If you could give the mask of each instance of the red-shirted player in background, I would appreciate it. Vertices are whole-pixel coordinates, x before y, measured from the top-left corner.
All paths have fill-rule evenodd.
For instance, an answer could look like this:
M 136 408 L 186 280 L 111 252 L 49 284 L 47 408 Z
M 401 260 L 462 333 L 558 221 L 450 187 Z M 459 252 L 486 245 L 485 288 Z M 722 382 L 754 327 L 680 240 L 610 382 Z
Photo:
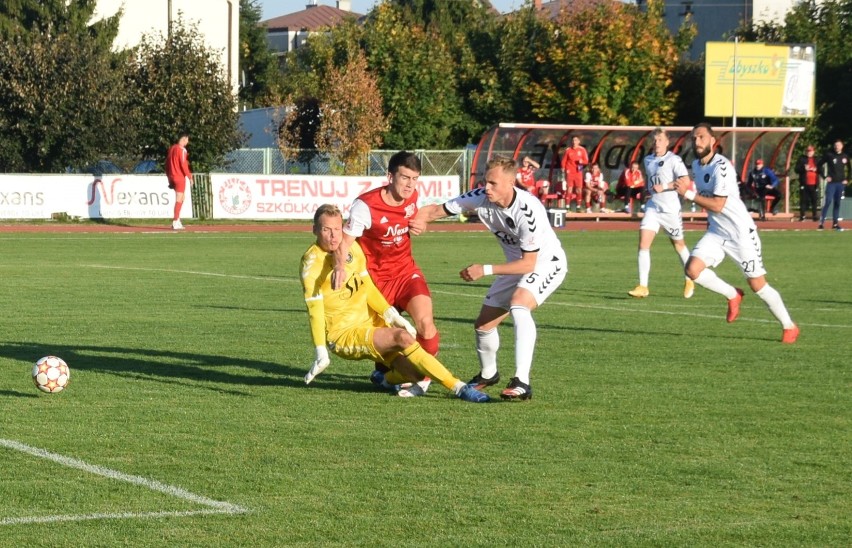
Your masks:
M 521 162 L 521 166 L 517 171 L 517 181 L 523 188 L 532 194 L 536 196 L 536 182 L 535 175 L 540 166 L 540 164 L 528 156 L 525 156 Z
M 180 213 L 184 200 L 186 187 L 192 183 L 192 174 L 189 167 L 188 158 L 186 147 L 189 141 L 189 136 L 185 132 L 179 135 L 178 141 L 169 148 L 166 159 L 165 166 L 165 170 L 169 185 L 169 188 L 175 189 L 175 201 L 172 225 L 173 230 L 183 230 L 184 228 L 180 220 Z
M 567 149 L 562 159 L 561 165 L 566 181 L 565 197 L 566 201 L 566 205 L 570 211 L 572 197 L 576 198 L 577 208 L 577 212 L 581 209 L 584 186 L 584 167 L 589 164 L 589 158 L 586 149 L 580 145 L 580 139 L 577 135 L 572 138 L 572 146 Z
M 340 287 L 345 281 L 344 267 L 352 242 L 357 239 L 366 256 L 368 271 L 375 284 L 388 302 L 398 310 L 405 310 L 411 318 L 417 332 L 416 339 L 427 352 L 433 355 L 438 353 L 440 337 L 434 322 L 432 299 L 425 277 L 413 258 L 411 244 L 411 234 L 419 234 L 425 226 L 412 224 L 417 208 L 419 178 L 421 171 L 421 161 L 416 154 L 401 150 L 390 158 L 388 168 L 388 184 L 360 195 L 354 201 L 343 229 L 343 241 L 335 252 L 335 270 L 332 283 L 334 288 Z M 411 396 L 422 395 L 429 384 L 421 382 L 407 389 Z M 371 380 L 380 385 L 384 377 L 375 372 Z M 383 370 L 377 363 L 377 371 Z

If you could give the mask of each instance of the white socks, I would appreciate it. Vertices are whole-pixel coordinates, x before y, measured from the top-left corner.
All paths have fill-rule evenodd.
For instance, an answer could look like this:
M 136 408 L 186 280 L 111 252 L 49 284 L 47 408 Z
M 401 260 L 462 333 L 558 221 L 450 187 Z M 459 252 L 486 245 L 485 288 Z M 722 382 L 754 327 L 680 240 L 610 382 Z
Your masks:
M 499 348 L 499 335 L 496 327 L 487 331 L 483 331 L 478 329 L 475 331 L 476 337 L 476 348 L 480 363 L 481 370 L 480 375 L 484 378 L 488 379 L 493 378 L 497 371 L 497 352 Z
M 709 290 L 720 294 L 724 296 L 728 299 L 733 299 L 737 294 L 736 289 L 732 286 L 717 276 L 715 272 L 709 268 L 705 268 L 694 281 L 697 284 Z
M 789 329 L 795 326 L 788 312 L 778 291 L 773 288 L 767 283 L 764 287 L 755 293 L 759 297 L 765 302 L 771 312 L 781 323 L 784 329 Z
M 521 383 L 530 384 L 529 378 L 535 346 L 537 334 L 536 326 L 529 309 L 520 305 L 515 305 L 510 307 L 510 312 L 514 322 L 515 340 L 515 356 L 516 368 L 515 375 Z
M 651 263 L 650 250 L 644 250 L 639 249 L 638 254 L 639 285 L 648 287 L 649 281 L 649 275 L 651 267 Z
M 675 247 L 675 250 L 678 254 L 684 266 L 685 267 L 688 260 L 690 256 L 689 250 L 688 250 L 685 245 L 679 252 Z

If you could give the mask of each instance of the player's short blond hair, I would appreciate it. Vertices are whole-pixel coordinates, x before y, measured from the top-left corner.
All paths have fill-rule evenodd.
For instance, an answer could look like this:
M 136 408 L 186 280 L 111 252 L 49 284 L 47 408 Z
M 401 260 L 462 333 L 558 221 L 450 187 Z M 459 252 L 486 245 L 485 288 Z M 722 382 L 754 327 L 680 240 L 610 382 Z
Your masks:
M 325 216 L 340 217 L 342 218 L 342 214 L 340 210 L 336 205 L 330 204 L 321 204 L 316 211 L 313 218 L 313 230 L 316 231 L 320 228 L 320 221 L 321 217 Z
M 494 156 L 486 163 L 486 171 L 493 169 L 500 168 L 504 173 L 511 174 L 513 178 L 517 173 L 516 166 L 516 162 L 511 158 L 503 156 Z

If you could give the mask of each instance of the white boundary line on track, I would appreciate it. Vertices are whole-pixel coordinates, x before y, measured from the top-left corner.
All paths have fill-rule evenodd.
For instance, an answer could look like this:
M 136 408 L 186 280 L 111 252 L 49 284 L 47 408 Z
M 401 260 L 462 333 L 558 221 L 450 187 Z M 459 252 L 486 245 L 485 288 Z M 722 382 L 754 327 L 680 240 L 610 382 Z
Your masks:
M 0 518 L 0 525 L 4 525 L 109 519 L 176 517 L 211 514 L 240 514 L 250 512 L 246 508 L 230 503 L 216 500 L 192 493 L 184 489 L 140 476 L 131 475 L 97 465 L 90 464 L 78 459 L 51 452 L 15 441 L 0 438 L 0 446 L 50 460 L 62 465 L 104 477 L 137 485 L 207 507 L 208 508 L 191 511 L 122 513 L 100 513 L 73 515 L 36 516 L 15 518 Z
M 291 282 L 298 283 L 298 278 L 273 278 L 215 273 L 198 271 L 167 269 L 159 269 L 140 267 L 126 267 L 110 265 L 88 264 L 82 264 L 81 267 L 88 268 L 156 272 L 182 274 L 189 274 L 203 276 L 253 280 L 277 282 Z M 693 317 L 694 318 L 719 319 L 722 314 L 706 314 L 690 312 L 638 309 L 629 309 L 622 307 L 561 302 L 548 300 L 547 304 L 551 305 L 609 311 Z M 465 293 L 437 290 L 432 290 L 431 293 L 458 297 L 482 299 L 482 294 Z M 817 327 L 850 329 L 852 325 L 838 324 L 797 323 L 801 327 Z M 737 321 L 742 322 L 767 323 L 778 323 L 773 319 L 747 318 L 740 317 Z

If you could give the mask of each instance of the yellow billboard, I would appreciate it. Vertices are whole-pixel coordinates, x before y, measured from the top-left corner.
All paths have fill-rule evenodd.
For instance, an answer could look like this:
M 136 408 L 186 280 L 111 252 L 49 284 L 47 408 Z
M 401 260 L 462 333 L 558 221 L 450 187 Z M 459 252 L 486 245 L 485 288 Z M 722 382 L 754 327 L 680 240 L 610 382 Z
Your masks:
M 706 45 L 705 83 L 705 116 L 720 117 L 812 117 L 814 112 L 815 49 L 814 44 L 770 45 L 758 43 L 709 42 Z

